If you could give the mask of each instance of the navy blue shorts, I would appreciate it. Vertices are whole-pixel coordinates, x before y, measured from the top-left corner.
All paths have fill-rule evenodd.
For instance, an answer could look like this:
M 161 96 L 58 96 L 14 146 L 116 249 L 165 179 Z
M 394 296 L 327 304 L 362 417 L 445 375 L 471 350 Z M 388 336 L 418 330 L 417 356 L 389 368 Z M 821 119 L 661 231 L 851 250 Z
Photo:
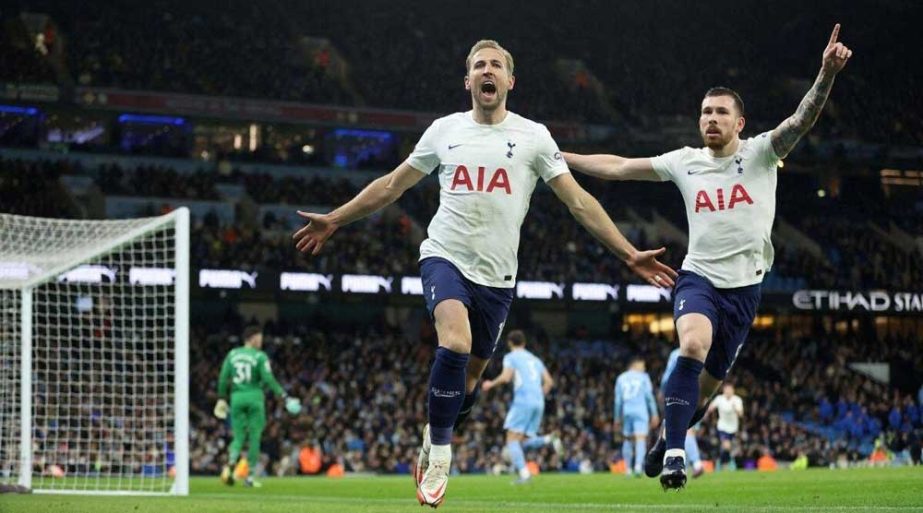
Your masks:
M 723 442 L 724 441 L 729 441 L 733 442 L 737 434 L 733 433 L 729 433 L 724 431 L 718 430 L 719 440 Z
M 711 321 L 713 334 L 712 344 L 705 361 L 705 369 L 715 378 L 723 380 L 733 365 L 746 340 L 750 328 L 756 315 L 761 295 L 761 284 L 756 284 L 739 288 L 723 289 L 715 288 L 707 279 L 692 272 L 680 270 L 674 289 L 674 322 L 684 315 L 690 313 L 698 313 L 706 316 Z
M 476 284 L 465 278 L 455 265 L 445 259 L 437 257 L 430 257 L 420 261 L 421 277 L 426 306 L 431 318 L 437 305 L 444 300 L 453 299 L 461 301 L 467 308 L 472 337 L 471 353 L 480 358 L 490 359 L 497 345 L 512 302 L 514 289 L 493 287 Z

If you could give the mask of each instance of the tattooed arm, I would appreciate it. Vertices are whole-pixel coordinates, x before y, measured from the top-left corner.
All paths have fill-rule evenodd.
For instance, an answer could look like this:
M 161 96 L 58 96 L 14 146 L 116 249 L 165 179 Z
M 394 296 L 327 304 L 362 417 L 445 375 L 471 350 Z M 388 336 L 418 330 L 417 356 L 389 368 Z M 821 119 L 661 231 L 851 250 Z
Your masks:
M 799 105 L 795 113 L 784 121 L 771 132 L 771 141 L 776 155 L 780 158 L 785 158 L 804 134 L 808 132 L 818 118 L 831 90 L 836 74 L 842 69 L 852 54 L 851 50 L 841 43 L 837 41 L 840 25 L 836 23 L 827 46 L 824 51 L 821 70 L 815 82 Z

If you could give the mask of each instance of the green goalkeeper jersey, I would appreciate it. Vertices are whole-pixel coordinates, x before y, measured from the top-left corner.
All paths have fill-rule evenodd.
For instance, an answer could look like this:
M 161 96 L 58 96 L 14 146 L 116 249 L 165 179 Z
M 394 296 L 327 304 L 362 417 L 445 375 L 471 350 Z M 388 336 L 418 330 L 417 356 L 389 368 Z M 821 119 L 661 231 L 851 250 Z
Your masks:
M 272 373 L 270 362 L 266 354 L 261 350 L 245 346 L 232 349 L 223 362 L 218 383 L 218 398 L 228 398 L 228 381 L 230 380 L 231 394 L 250 392 L 263 392 L 264 386 L 268 386 L 277 396 L 284 396 L 284 391 Z

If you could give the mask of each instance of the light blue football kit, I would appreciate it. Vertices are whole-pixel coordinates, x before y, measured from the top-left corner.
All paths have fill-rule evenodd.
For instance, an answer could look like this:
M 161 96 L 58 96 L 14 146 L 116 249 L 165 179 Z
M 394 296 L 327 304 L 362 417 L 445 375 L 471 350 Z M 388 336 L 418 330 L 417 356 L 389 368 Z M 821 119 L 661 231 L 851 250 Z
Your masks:
M 538 431 L 544 410 L 544 393 L 542 389 L 542 376 L 546 369 L 541 360 L 528 350 L 524 349 L 519 349 L 509 352 L 503 359 L 503 367 L 514 369 L 514 389 L 513 400 L 504 424 L 504 429 L 519 432 L 531 437 L 535 435 Z
M 555 435 L 537 435 L 544 411 L 545 400 L 543 386 L 543 376 L 547 371 L 541 360 L 528 350 L 522 348 L 511 350 L 503 359 L 503 369 L 513 369 L 513 400 L 505 420 L 504 430 L 525 434 L 526 439 L 521 442 L 517 440 L 507 441 L 507 449 L 513 465 L 520 477 L 517 483 L 526 483 L 532 477 L 526 467 L 525 450 L 536 449 L 549 444 L 555 445 L 555 450 L 559 451 L 560 442 Z
M 653 393 L 653 387 L 649 376 L 645 371 L 629 370 L 624 372 L 617 378 L 615 388 L 615 420 L 622 423 L 622 434 L 626 437 L 623 441 L 623 457 L 626 462 L 626 473 L 631 475 L 633 469 L 635 473 L 640 473 L 646 448 L 646 438 L 649 430 L 650 416 L 658 413 Z

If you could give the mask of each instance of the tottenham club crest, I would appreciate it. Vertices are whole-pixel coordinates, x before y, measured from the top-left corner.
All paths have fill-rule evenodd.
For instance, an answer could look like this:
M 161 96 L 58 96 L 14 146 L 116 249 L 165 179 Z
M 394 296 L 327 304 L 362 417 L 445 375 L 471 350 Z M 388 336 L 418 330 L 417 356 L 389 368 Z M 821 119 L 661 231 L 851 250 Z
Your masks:
M 509 150 L 506 154 L 507 158 L 512 158 L 513 156 L 513 148 L 517 145 L 512 142 L 507 142 L 507 147 L 508 145 Z

